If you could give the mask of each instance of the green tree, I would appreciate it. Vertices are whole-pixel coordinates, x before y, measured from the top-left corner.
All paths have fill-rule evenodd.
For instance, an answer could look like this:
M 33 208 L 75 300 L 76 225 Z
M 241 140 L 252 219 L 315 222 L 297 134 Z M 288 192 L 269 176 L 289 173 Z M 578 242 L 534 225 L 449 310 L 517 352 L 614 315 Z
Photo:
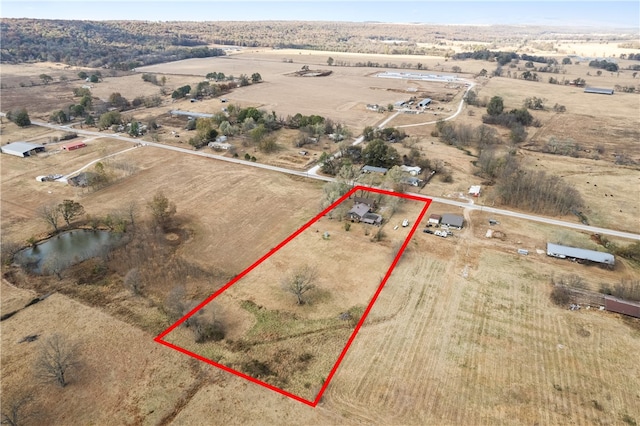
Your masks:
M 85 108 L 83 105 L 77 104 L 79 105 L 71 105 L 69 108 L 70 115 L 71 115 L 75 117 L 81 117 L 85 115 Z
M 15 112 L 11 112 L 8 118 L 20 127 L 26 127 L 31 125 L 30 118 L 26 109 L 22 108 Z
M 254 83 L 258 83 L 262 81 L 262 78 L 260 74 L 256 72 L 251 75 L 251 82 Z
M 492 116 L 496 116 L 501 114 L 502 113 L 504 109 L 504 105 L 503 100 L 500 96 L 493 96 L 490 100 L 487 106 L 487 113 Z
M 249 85 L 249 79 L 247 75 L 245 74 L 241 74 L 239 78 L 239 83 L 240 87 L 243 87 Z
M 332 66 L 334 63 L 334 58 L 330 57 L 327 60 L 327 64 L 328 66 Z
M 83 80 L 86 80 L 88 76 L 88 75 L 85 71 L 81 71 L 78 73 L 78 77 Z
M 377 167 L 383 167 L 390 168 L 401 163 L 401 158 L 396 149 L 391 146 L 380 139 L 374 139 L 373 141 L 369 142 L 362 152 L 363 158 L 366 165 Z
M 42 75 L 41 73 L 39 77 L 45 85 L 47 85 L 51 82 L 53 81 L 53 77 L 52 77 L 49 75 L 43 73 Z
M 69 199 L 65 199 L 62 203 L 58 205 L 58 209 L 64 220 L 69 227 L 71 222 L 75 218 L 84 214 L 84 207 L 79 203 Z
M 51 114 L 50 121 L 60 124 L 65 123 L 69 121 L 67 116 L 63 110 L 58 110 Z
M 570 65 L 572 62 L 570 58 L 566 57 L 567 58 L 563 58 L 562 63 L 564 65 Z
M 99 78 L 96 74 L 92 74 L 89 78 L 90 82 L 94 83 L 98 83 L 99 82 Z
M 101 129 L 106 129 L 110 127 L 115 124 L 121 124 L 122 120 L 120 112 L 116 111 L 110 111 L 101 115 L 97 126 Z

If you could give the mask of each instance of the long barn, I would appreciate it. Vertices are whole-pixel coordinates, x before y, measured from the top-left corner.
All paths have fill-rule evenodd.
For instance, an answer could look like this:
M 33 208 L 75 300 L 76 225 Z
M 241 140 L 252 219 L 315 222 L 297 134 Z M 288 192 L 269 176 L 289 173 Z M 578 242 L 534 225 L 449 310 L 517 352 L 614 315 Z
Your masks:
M 583 260 L 605 264 L 611 266 L 615 265 L 615 260 L 614 256 L 608 253 L 600 252 L 592 250 L 577 248 L 550 243 L 547 243 L 547 255 L 550 256 L 564 259 L 566 258 Z

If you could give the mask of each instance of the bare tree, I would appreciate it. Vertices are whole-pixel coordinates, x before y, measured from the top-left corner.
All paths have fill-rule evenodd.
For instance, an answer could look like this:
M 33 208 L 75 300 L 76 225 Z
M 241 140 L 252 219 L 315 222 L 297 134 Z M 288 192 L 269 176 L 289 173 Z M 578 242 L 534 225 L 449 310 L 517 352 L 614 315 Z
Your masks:
M 124 284 L 127 288 L 131 290 L 134 295 L 138 295 L 142 294 L 143 285 L 143 281 L 142 276 L 138 268 L 133 268 L 128 271 L 124 278 Z
M 293 272 L 283 279 L 282 284 L 284 290 L 295 295 L 299 306 L 305 303 L 303 296 L 308 292 L 316 288 L 315 282 L 317 278 L 317 270 L 309 265 L 305 265 L 296 269 Z
M 36 415 L 33 407 L 34 395 L 33 391 L 30 390 L 8 398 L 3 397 L 2 404 L 2 408 L 0 424 L 12 426 L 17 426 L 22 424 Z
M 71 343 L 64 337 L 56 333 L 44 342 L 40 349 L 40 352 L 35 365 L 36 375 L 44 381 L 56 383 L 61 387 L 65 387 L 68 383 L 68 372 L 79 365 L 77 344 Z
M 62 272 L 67 266 L 66 262 L 57 254 L 53 254 L 48 256 L 46 261 L 42 264 L 42 271 L 46 274 L 55 274 L 58 280 L 62 280 Z
M 60 211 L 57 205 L 43 205 L 38 209 L 37 213 L 39 217 L 52 226 L 54 232 L 58 232 L 58 223 L 60 215 Z

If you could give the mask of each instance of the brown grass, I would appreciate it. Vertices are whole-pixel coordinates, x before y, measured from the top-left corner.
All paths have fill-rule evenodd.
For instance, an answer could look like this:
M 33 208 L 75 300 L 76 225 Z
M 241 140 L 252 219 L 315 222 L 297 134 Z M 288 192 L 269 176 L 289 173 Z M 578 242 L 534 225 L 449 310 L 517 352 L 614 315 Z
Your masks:
M 447 240 L 418 232 L 329 387 L 319 408 L 313 409 L 214 368 L 190 363 L 187 357 L 152 342 L 153 331 L 164 318 L 154 300 L 132 297 L 114 280 L 106 290 L 87 286 L 78 297 L 105 302 L 91 308 L 57 293 L 2 323 L 2 398 L 29 384 L 35 343 L 17 343 L 24 335 L 62 332 L 82 342 L 86 366 L 67 389 L 38 388 L 37 399 L 51 424 L 88 423 L 199 423 L 205 418 L 227 423 L 340 424 L 363 423 L 500 423 L 504 424 L 621 422 L 628 418 L 640 421 L 637 401 L 639 332 L 613 314 L 591 310 L 569 311 L 553 306 L 549 299 L 550 277 L 577 273 L 590 289 L 640 276 L 638 267 L 619 259 L 614 271 L 580 265 L 535 253 L 549 241 L 595 249 L 589 234 L 500 217 L 503 239 L 485 239 L 490 214 L 475 212 L 466 214 L 470 227 Z M 175 255 L 204 269 L 237 274 L 318 213 L 322 194 L 321 183 L 146 147 L 115 157 L 135 164 L 136 173 L 96 192 L 34 181 L 37 174 L 68 173 L 99 157 L 131 145 L 107 138 L 90 141 L 88 149 L 28 159 L 0 155 L 2 238 L 20 242 L 48 231 L 35 212 L 40 205 L 73 197 L 92 215 L 104 215 L 137 201 L 141 216 L 147 216 L 144 205 L 159 188 L 178 206 L 178 221 L 186 235 L 175 245 Z M 611 154 L 622 150 L 637 158 L 637 95 L 617 93 L 612 96 L 585 95 L 581 89 L 493 77 L 480 87 L 480 97 L 503 96 L 508 109 L 520 107 L 525 97 L 536 95 L 567 106 L 565 115 L 533 112 L 544 124 L 539 130 L 530 129 L 530 142 L 540 145 L 552 136 L 575 139 L 588 148 L 603 142 L 606 152 L 597 160 L 554 156 L 520 149 L 518 154 L 527 167 L 561 175 L 580 190 L 587 204 L 585 215 L 593 225 L 637 231 L 637 169 L 613 165 Z M 297 113 L 325 115 L 348 124 L 356 134 L 366 125 L 374 125 L 386 115 L 365 111 L 365 103 L 391 103 L 403 98 L 409 83 L 370 78 L 370 69 L 336 68 L 330 77 L 303 79 L 284 75 L 306 64 L 324 69 L 328 54 L 294 51 L 247 52 L 232 57 L 161 65 L 154 71 L 179 73 L 168 75 L 167 89 L 199 81 L 207 72 L 244 73 L 260 72 L 266 82 L 235 91 L 227 97 L 242 106 L 256 105 L 281 115 Z M 432 126 L 406 128 L 426 157 L 443 160 L 453 172 L 454 182 L 446 185 L 435 178 L 422 193 L 457 198 L 481 179 L 473 175 L 472 157 L 431 137 Z M 73 82 L 66 88 L 2 88 L 3 108 L 26 106 L 36 119 L 68 104 Z M 185 134 L 180 123 L 163 116 L 171 107 L 217 112 L 222 104 L 215 100 L 197 103 L 167 101 L 161 108 L 129 112 L 146 120 L 157 113 L 168 135 L 172 128 Z M 103 97 L 117 90 L 128 98 L 160 90 L 135 76 L 106 78 L 94 88 Z M 47 141 L 56 134 L 37 128 L 19 129 L 3 120 L 1 143 L 19 140 Z M 589 84 L 605 87 L 632 82 L 628 73 L 587 78 L 588 67 L 583 64 L 568 67 L 566 76 L 586 78 Z M 235 305 L 224 306 L 221 314 L 233 319 L 230 329 L 236 340 L 250 330 L 254 319 Z M 431 69 L 448 71 L 454 64 L 471 73 L 495 68 L 488 63 L 421 58 Z M 19 307 L 35 294 L 2 283 L 2 313 Z M 265 285 L 263 294 L 238 287 L 237 301 L 251 297 L 275 309 L 291 309 Z M 2 66 L 3 77 L 37 79 L 43 68 Z M 332 312 L 355 303 L 366 293 L 345 293 L 345 301 L 327 299 Z M 194 294 L 208 293 L 217 284 L 184 277 Z M 478 126 L 483 110 L 469 107 L 477 114 L 459 116 L 455 121 Z M 340 252 L 322 252 L 322 256 L 338 256 L 333 274 L 354 274 L 340 262 Z M 263 161 L 295 163 L 285 151 Z M 460 212 L 458 208 L 434 204 L 429 213 Z M 487 187 L 477 203 L 492 204 L 491 188 Z M 290 256 L 301 263 L 309 252 L 302 249 Z M 424 85 L 424 91 L 441 93 L 447 88 Z M 330 312 L 311 304 L 318 318 Z M 530 256 L 516 255 L 517 247 L 530 249 Z M 161 283 L 158 294 L 171 289 L 170 283 Z M 392 123 L 409 124 L 411 119 L 403 117 Z M 372 242 L 362 240 L 363 254 Z M 353 238 L 364 234 L 352 227 Z M 294 64 L 281 62 L 291 55 Z M 273 355 L 269 350 L 255 357 Z M 210 356 L 225 355 L 211 350 Z

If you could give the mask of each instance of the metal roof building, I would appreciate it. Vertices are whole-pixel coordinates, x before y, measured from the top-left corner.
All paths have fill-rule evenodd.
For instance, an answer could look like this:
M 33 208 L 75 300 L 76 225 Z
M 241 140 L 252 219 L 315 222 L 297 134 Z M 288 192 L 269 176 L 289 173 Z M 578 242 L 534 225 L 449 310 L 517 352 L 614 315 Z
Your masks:
M 35 144 L 24 142 L 15 142 L 5 145 L 0 148 L 3 153 L 12 155 L 20 157 L 27 157 L 35 154 L 39 152 L 44 152 L 46 148 L 42 145 Z
M 614 266 L 615 262 L 614 256 L 608 253 L 559 245 L 551 243 L 547 243 L 547 255 L 552 257 L 580 259 Z
M 425 107 L 429 105 L 432 101 L 432 99 L 430 98 L 426 98 L 424 99 L 418 103 L 418 106 L 421 107 Z
M 381 167 L 377 167 L 365 165 L 365 166 L 362 167 L 362 172 L 365 173 L 371 173 L 373 172 L 385 174 L 389 171 L 387 170 L 389 169 Z
M 463 225 L 464 219 L 462 216 L 451 214 L 443 214 L 441 220 L 441 225 L 445 225 L 451 227 L 462 229 Z
M 609 311 L 640 318 L 640 303 L 626 300 L 619 299 L 613 296 L 606 295 L 604 296 L 605 302 L 605 309 Z
M 604 94 L 611 95 L 615 94 L 613 89 L 608 89 L 591 87 L 587 87 L 584 91 L 585 93 Z

